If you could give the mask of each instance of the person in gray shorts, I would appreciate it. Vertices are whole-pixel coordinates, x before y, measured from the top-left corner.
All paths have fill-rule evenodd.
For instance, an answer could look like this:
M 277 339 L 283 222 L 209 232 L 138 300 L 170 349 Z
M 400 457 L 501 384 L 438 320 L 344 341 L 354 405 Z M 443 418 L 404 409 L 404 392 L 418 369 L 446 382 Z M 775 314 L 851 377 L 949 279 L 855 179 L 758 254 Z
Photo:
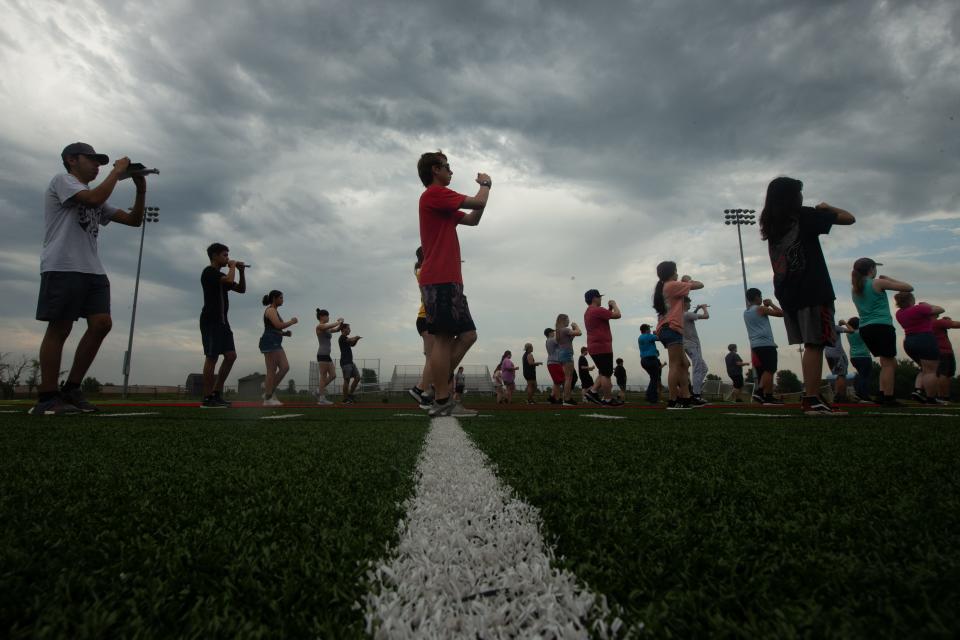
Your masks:
M 98 409 L 86 400 L 81 390 L 81 384 L 112 324 L 110 309 L 110 284 L 98 255 L 99 228 L 113 222 L 137 228 L 143 223 L 147 180 L 142 176 L 133 176 L 136 193 L 133 207 L 127 212 L 109 204 L 108 199 L 131 162 L 126 156 L 114 162 L 113 168 L 98 186 L 91 188 L 90 184 L 98 175 L 100 166 L 108 164 L 109 156 L 97 153 L 90 144 L 76 142 L 66 146 L 60 155 L 65 172 L 57 175 L 50 181 L 44 196 L 45 233 L 41 258 L 41 279 L 36 319 L 47 323 L 39 354 L 41 380 L 38 389 L 38 403 L 28 412 L 32 415 L 59 415 L 81 412 L 94 412 Z M 57 389 L 64 346 L 78 318 L 87 318 L 87 328 L 77 346 L 72 366 L 61 388 Z
M 354 363 L 352 349 L 362 337 L 360 336 L 350 337 L 351 329 L 349 324 L 345 323 L 341 325 L 341 335 L 338 341 L 341 352 L 340 364 L 344 380 L 343 383 L 343 404 L 351 404 L 355 402 L 353 395 L 361 379 L 360 372 Z

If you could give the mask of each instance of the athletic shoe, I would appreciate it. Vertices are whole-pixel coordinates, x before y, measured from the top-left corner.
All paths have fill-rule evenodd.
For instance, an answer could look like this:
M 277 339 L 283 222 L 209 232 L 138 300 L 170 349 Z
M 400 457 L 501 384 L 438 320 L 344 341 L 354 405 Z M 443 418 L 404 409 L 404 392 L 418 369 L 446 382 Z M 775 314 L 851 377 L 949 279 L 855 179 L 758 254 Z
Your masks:
M 343 400 L 341 404 L 354 404 L 355 402 L 352 396 L 349 396 Z
M 477 415 L 478 411 L 465 408 L 460 402 L 455 402 L 453 408 L 449 414 L 453 417 L 472 417 Z
M 99 412 L 98 408 L 86 400 L 81 389 L 77 388 L 65 390 L 61 384 L 61 390 L 60 395 L 64 404 L 68 405 L 72 405 L 78 409 L 81 413 L 88 413 Z
M 230 408 L 233 402 L 225 400 L 219 392 L 214 392 L 212 395 L 214 401 L 222 408 Z
M 454 404 L 450 399 L 448 401 L 442 404 L 434 403 L 428 412 L 428 416 L 432 418 L 437 417 L 450 416 L 454 408 Z
M 868 404 L 872 405 L 876 404 L 874 401 L 866 398 L 858 398 L 856 403 L 863 404 Z
M 692 408 L 690 404 L 685 399 L 681 398 L 682 399 L 668 401 L 667 410 L 689 410 Z
M 603 404 L 602 398 L 597 394 L 591 390 L 584 391 L 584 399 L 594 404 L 599 405 Z
M 690 405 L 694 408 L 706 406 L 710 403 L 699 396 L 692 396 L 689 400 Z
M 952 404 L 948 400 L 943 398 L 938 397 L 934 399 L 937 405 L 948 405 Z
M 65 415 L 75 415 L 81 413 L 80 409 L 73 405 L 64 402 L 59 395 L 42 402 L 38 401 L 28 412 L 29 415 L 39 416 L 48 415 L 60 416 Z
M 771 395 L 770 395 L 763 398 L 762 403 L 763 406 L 783 406 L 785 403 L 781 400 L 778 399 Z
M 751 397 L 751 401 L 755 403 L 762 404 L 763 404 L 764 400 L 764 396 L 757 394 L 753 394 Z
M 528 405 L 533 405 L 537 404 L 536 402 L 531 400 L 527 400 L 526 403 Z
M 574 407 L 578 406 L 579 403 L 577 401 L 570 399 L 572 400 L 562 401 L 561 403 L 563 407 Z
M 911 399 L 923 404 L 927 403 L 927 397 L 924 391 L 919 389 L 914 389 L 911 394 Z
M 329 400 L 324 396 L 318 396 L 317 400 L 317 404 L 319 405 L 326 406 L 332 405 L 335 403 L 333 401 Z
M 262 405 L 266 407 L 276 407 L 283 406 L 283 403 L 276 398 L 274 394 L 269 397 L 264 397 L 264 401 L 263 401 Z
M 214 396 L 210 395 L 205 397 L 201 403 L 199 408 L 206 409 L 217 409 L 226 408 L 226 405 L 217 402 Z
M 818 397 L 803 397 L 801 400 L 801 410 L 805 415 L 814 416 L 829 416 L 834 415 L 834 411 L 830 405 Z
M 408 389 L 408 394 L 421 405 L 426 404 L 430 404 L 431 400 L 425 392 L 420 390 L 415 387 L 411 387 L 413 388 Z

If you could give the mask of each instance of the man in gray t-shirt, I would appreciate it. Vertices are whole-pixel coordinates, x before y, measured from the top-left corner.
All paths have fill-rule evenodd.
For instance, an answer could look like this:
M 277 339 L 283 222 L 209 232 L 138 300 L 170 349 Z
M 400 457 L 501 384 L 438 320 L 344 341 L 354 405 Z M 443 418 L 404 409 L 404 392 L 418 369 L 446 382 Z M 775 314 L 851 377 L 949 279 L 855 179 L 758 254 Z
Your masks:
M 708 403 L 702 399 L 702 388 L 708 369 L 702 354 L 701 346 L 696 327 L 696 321 L 709 319 L 708 305 L 700 304 L 691 310 L 691 298 L 685 297 L 683 302 L 684 306 L 683 321 L 683 348 L 691 362 L 690 380 L 693 404 L 701 406 Z
M 83 397 L 80 385 L 112 325 L 110 313 L 110 286 L 98 254 L 99 229 L 113 221 L 136 228 L 143 223 L 146 183 L 144 176 L 133 176 L 136 192 L 135 204 L 130 211 L 121 210 L 106 202 L 131 161 L 125 157 L 118 159 L 107 176 L 95 189 L 88 186 L 99 174 L 99 167 L 109 162 L 108 156 L 97 153 L 89 144 L 77 142 L 64 147 L 61 157 L 66 173 L 59 174 L 52 179 L 45 193 L 45 231 L 41 260 L 41 281 L 36 318 L 48 323 L 39 354 L 41 378 L 38 403 L 29 411 L 33 415 L 54 415 L 98 410 Z M 79 341 L 73 363 L 66 380 L 58 392 L 57 386 L 64 345 L 75 321 L 82 317 L 87 319 L 87 330 Z

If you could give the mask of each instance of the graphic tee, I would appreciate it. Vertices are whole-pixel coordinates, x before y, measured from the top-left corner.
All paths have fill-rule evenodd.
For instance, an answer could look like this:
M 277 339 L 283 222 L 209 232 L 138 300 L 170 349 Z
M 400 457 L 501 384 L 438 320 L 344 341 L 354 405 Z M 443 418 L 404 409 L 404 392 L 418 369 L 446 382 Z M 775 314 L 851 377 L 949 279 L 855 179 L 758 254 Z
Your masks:
M 457 225 L 466 214 L 458 210 L 467 196 L 438 185 L 430 185 L 421 195 L 419 203 L 419 217 L 421 244 L 424 254 L 419 279 L 421 285 L 449 283 L 462 283 L 460 247 L 456 229 Z
M 208 323 L 214 322 L 224 325 L 229 325 L 227 317 L 229 307 L 228 292 L 234 286 L 230 283 L 223 283 L 222 279 L 224 275 L 220 270 L 212 266 L 207 266 L 202 272 L 200 278 L 204 302 L 200 317 L 201 322 Z
M 794 225 L 779 239 L 768 239 L 768 251 L 774 275 L 774 293 L 783 309 L 793 311 L 834 301 L 835 295 L 819 241 L 819 235 L 829 233 L 838 216 L 835 212 L 802 206 Z
M 82 191 L 89 190 L 89 186 L 71 174 L 58 174 L 51 181 L 44 196 L 45 232 L 41 257 L 41 273 L 52 271 L 76 272 L 94 274 L 105 274 L 104 269 L 98 255 L 98 243 L 99 227 L 107 225 L 112 220 L 119 209 L 107 203 L 97 206 L 89 206 L 73 200 L 73 196 Z
M 584 314 L 584 324 L 587 334 L 587 345 L 588 353 L 592 355 L 609 353 L 613 353 L 612 342 L 612 336 L 609 324 L 612 313 L 609 309 L 601 306 L 588 306 Z

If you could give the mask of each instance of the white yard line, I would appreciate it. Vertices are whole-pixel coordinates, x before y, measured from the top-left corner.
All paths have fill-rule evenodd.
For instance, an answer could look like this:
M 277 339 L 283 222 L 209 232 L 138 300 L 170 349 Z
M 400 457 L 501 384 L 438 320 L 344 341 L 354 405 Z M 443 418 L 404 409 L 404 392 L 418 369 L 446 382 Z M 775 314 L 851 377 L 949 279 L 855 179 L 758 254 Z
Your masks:
M 861 415 L 884 416 L 912 416 L 941 417 L 954 417 L 952 418 L 960 417 L 960 414 L 950 413 L 927 413 L 887 412 L 865 412 Z
M 395 417 L 425 417 L 427 416 L 426 412 L 418 414 L 408 413 L 396 413 L 392 415 Z
M 262 420 L 275 420 L 293 418 L 297 417 L 301 417 L 305 414 L 278 414 L 280 415 L 263 416 L 259 418 Z
M 392 556 L 373 567 L 367 576 L 374 588 L 364 599 L 367 632 L 377 638 L 588 638 L 588 625 L 599 638 L 617 636 L 622 624 L 619 619 L 612 619 L 604 597 L 595 595 L 578 585 L 575 576 L 553 566 L 554 555 L 540 535 L 540 518 L 537 509 L 513 497 L 510 489 L 498 481 L 485 459 L 454 418 L 434 418 L 418 463 L 415 495 L 406 502 L 407 515 L 398 525 L 400 540 Z
M 132 412 L 130 413 L 100 413 L 94 414 L 98 417 L 124 417 L 141 416 L 145 416 L 160 415 L 160 412 Z
M 626 419 L 626 416 L 622 416 L 605 414 L 581 414 L 582 417 L 601 419 L 621 420 Z
M 4 410 L 0 411 L 0 414 L 10 414 L 23 413 L 27 413 L 29 409 L 24 409 L 26 410 Z
M 785 414 L 763 413 L 749 413 L 729 412 L 725 412 L 721 415 L 730 416 L 761 417 L 772 418 L 792 418 L 801 417 L 797 414 Z

